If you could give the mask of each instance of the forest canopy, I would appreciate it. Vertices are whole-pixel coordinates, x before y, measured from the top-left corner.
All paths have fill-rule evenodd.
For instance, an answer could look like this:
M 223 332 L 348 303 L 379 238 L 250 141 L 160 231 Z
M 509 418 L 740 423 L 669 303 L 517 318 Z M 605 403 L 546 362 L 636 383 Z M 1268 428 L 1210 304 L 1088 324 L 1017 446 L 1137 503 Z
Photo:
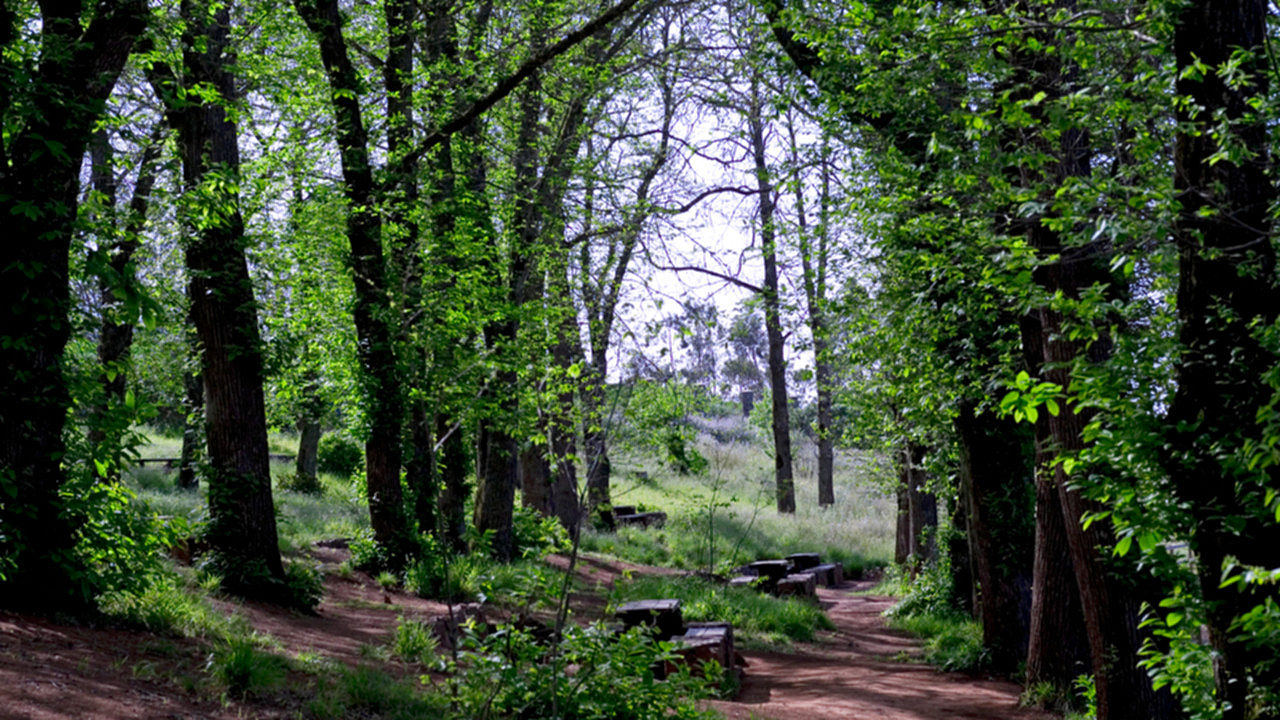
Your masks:
M 315 605 L 315 579 L 280 552 L 268 432 L 285 428 L 299 438 L 289 488 L 318 492 L 317 468 L 356 477 L 369 513 L 364 566 L 399 577 L 429 559 L 480 551 L 503 563 L 520 556 L 520 506 L 559 523 L 569 538 L 613 522 L 611 451 L 635 438 L 683 475 L 707 472 L 695 436 L 739 404 L 770 435 L 776 512 L 797 512 L 794 435 L 813 440 L 819 506 L 832 506 L 835 452 L 853 446 L 889 459 L 899 512 L 897 560 L 913 576 L 945 579 L 947 605 L 980 620 L 988 666 L 1043 696 L 1070 695 L 1083 674 L 1099 718 L 1264 718 L 1280 713 L 1280 285 L 1276 264 L 1279 10 L 1262 0 L 986 0 L 974 3 L 799 0 L 264 1 L 10 0 L 0 8 L 0 254 L 0 606 L 87 613 L 106 596 L 154 583 L 167 549 L 193 539 L 225 593 L 295 607 Z M 138 463 L 144 426 L 182 434 L 177 483 L 207 492 L 207 518 L 193 529 L 144 509 L 122 478 Z

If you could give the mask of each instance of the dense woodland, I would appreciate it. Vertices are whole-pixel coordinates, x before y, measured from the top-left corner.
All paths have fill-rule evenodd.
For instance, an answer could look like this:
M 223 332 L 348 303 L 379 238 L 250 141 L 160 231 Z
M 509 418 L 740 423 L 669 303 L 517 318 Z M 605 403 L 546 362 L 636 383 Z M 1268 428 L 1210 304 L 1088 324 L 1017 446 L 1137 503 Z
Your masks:
M 182 2 L 7 0 L 0 9 L 0 216 L 5 238 L 0 263 L 0 605 L 88 613 L 104 594 L 145 588 L 174 535 L 193 534 L 225 593 L 299 607 L 315 601 L 309 577 L 279 552 L 267 432 L 287 428 L 300 438 L 291 488 L 314 488 L 321 443 L 357 445 L 371 531 L 366 567 L 391 574 L 477 548 L 510 561 L 518 505 L 558 520 L 572 537 L 611 518 L 611 452 L 625 414 L 644 417 L 654 445 L 686 473 L 705 470 L 687 425 L 697 408 L 754 394 L 771 433 L 776 513 L 796 512 L 793 434 L 815 438 L 819 504 L 833 503 L 833 458 L 841 447 L 875 452 L 892 460 L 899 512 L 897 560 L 920 585 L 945 581 L 947 602 L 980 620 L 987 666 L 1046 698 L 1073 694 L 1084 675 L 1098 718 L 1260 718 L 1280 715 L 1280 282 L 1276 265 L 1277 7 L 1260 0 L 987 0 L 972 3 L 797 0 L 549 0 L 525 5 L 476 0 Z M 135 503 L 122 475 L 136 464 L 142 425 L 183 433 L 179 483 L 207 491 L 207 522 L 178 529 Z M 746 299 L 733 311 L 680 285 L 711 282 Z M 743 247 L 715 246 L 714 223 L 731 223 Z

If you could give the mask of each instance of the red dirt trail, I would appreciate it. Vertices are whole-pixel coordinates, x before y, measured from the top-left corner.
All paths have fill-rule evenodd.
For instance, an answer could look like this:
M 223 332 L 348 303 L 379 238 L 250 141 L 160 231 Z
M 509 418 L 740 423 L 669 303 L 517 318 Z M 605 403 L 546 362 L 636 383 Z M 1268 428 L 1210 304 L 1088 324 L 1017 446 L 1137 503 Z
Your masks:
M 1010 682 L 977 678 L 959 673 L 941 673 L 918 661 L 904 662 L 899 658 L 919 656 L 919 641 L 886 627 L 882 613 L 895 602 L 890 598 L 854 594 L 871 583 L 846 583 L 842 589 L 818 589 L 819 598 L 837 630 L 823 634 L 815 644 L 798 644 L 788 653 L 743 652 L 749 664 L 740 696 L 734 701 L 715 703 L 715 707 L 731 720 L 754 718 L 777 720 L 1047 720 L 1055 715 L 1018 707 L 1019 686 Z
M 866 584 L 848 583 L 841 589 L 819 589 L 819 597 L 837 630 L 821 633 L 817 643 L 798 643 L 788 652 L 744 652 L 749 665 L 740 696 L 732 701 L 716 701 L 713 706 L 731 720 L 1048 720 L 1053 715 L 1017 707 L 1018 687 L 1012 683 L 938 672 L 919 662 L 901 660 L 919 655 L 919 641 L 886 627 L 881 613 L 892 605 L 892 599 L 854 594 Z M 304 703 L 302 697 L 278 697 L 271 703 L 224 703 L 212 697 L 203 667 L 211 648 L 196 641 L 160 637 L 144 632 L 60 624 L 46 619 L 0 612 L 0 720 L 214 720 L 296 718 Z M 314 653 L 347 664 L 378 662 L 368 656 L 367 648 L 390 641 L 399 616 L 428 617 L 445 611 L 445 606 L 397 592 L 386 593 L 364 576 L 346 579 L 328 576 L 325 600 L 314 617 L 259 606 L 223 603 L 225 611 L 243 613 L 257 631 L 272 635 L 287 654 Z M 577 567 L 588 588 L 607 586 L 626 570 L 636 573 L 669 571 L 590 557 Z M 576 618 L 589 619 L 603 610 L 599 593 L 588 590 L 582 594 Z M 318 557 L 328 565 L 342 559 Z

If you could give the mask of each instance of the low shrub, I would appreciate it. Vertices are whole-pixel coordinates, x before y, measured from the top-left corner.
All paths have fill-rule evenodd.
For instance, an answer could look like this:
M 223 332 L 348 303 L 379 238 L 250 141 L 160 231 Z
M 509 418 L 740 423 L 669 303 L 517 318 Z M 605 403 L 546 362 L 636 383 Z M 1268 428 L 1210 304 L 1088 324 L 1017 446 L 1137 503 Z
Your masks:
M 221 648 L 210 655 L 205 667 L 228 695 L 241 698 L 259 695 L 282 685 L 288 668 L 283 658 L 259 649 L 248 638 L 233 638 Z
M 99 598 L 99 608 L 105 615 L 130 625 L 136 625 L 152 632 L 187 637 L 216 639 L 229 642 L 232 638 L 246 636 L 251 631 L 243 616 L 225 613 L 214 608 L 205 595 L 197 586 L 189 584 L 176 574 L 170 574 L 145 589 L 134 592 L 111 592 Z
M 469 628 L 461 641 L 463 649 L 445 692 L 456 699 L 455 717 L 560 718 L 564 720 L 651 720 L 655 718 L 693 719 L 714 717 L 714 713 L 698 708 L 698 701 L 710 694 L 705 680 L 691 676 L 686 667 L 659 683 L 652 672 L 656 664 L 671 657 L 671 644 L 654 642 L 648 634 L 637 629 L 619 635 L 599 624 L 583 628 L 569 626 L 558 646 L 541 645 L 530 633 L 503 625 L 483 637 Z
M 429 626 L 422 622 L 401 617 L 398 622 L 392 644 L 392 652 L 404 662 L 431 665 L 435 663 L 438 646 L 438 640 Z
M 323 436 L 318 444 L 317 463 L 318 471 L 346 477 L 354 475 L 363 465 L 364 457 L 363 449 L 357 441 L 349 436 L 342 433 L 330 433 Z

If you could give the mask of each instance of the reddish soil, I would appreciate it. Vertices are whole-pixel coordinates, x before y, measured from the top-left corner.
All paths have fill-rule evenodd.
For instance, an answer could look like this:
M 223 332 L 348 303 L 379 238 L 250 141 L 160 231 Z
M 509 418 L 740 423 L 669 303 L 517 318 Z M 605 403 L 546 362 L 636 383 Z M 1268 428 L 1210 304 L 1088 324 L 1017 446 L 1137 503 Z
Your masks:
M 1056 716 L 1018 707 L 1019 686 L 1011 682 L 979 678 L 959 673 L 941 673 L 919 661 L 919 642 L 906 634 L 886 628 L 882 613 L 894 604 L 892 598 L 853 594 L 872 583 L 846 583 L 842 589 L 818 589 L 819 598 L 837 630 L 823 633 L 816 644 L 797 644 L 792 652 L 743 652 L 749 666 L 738 699 L 713 704 L 730 720 L 753 718 L 780 720 L 975 720 L 982 719 L 1047 720 Z
M 1011 683 L 937 672 L 930 667 L 900 659 L 918 655 L 918 642 L 885 627 L 880 613 L 891 605 L 891 599 L 856 595 L 856 583 L 839 590 L 820 590 L 820 598 L 838 630 L 826 633 L 814 644 L 797 644 L 791 652 L 746 652 L 747 674 L 740 696 L 734 701 L 716 701 L 715 706 L 730 719 L 771 718 L 778 720 L 931 720 L 952 718 L 1042 720 L 1053 716 L 1017 708 L 1018 687 Z M 28 616 L 0 613 L 0 720 L 210 719 L 299 717 L 301 698 L 285 693 L 251 703 L 222 702 L 202 669 L 210 651 L 208 644 L 136 631 L 61 623 Z M 397 592 L 385 592 L 366 576 L 327 577 L 325 598 L 316 615 L 299 614 L 254 604 L 222 603 L 224 610 L 244 614 L 257 631 L 273 636 L 288 654 L 315 653 L 348 665 L 373 662 L 368 649 L 387 644 L 400 616 L 427 618 L 444 614 L 448 606 Z M 622 574 L 670 571 L 584 557 L 577 568 L 586 588 L 575 603 L 575 619 L 597 618 L 604 607 L 597 588 L 606 588 Z M 316 549 L 316 556 L 330 568 L 344 557 L 343 551 Z

